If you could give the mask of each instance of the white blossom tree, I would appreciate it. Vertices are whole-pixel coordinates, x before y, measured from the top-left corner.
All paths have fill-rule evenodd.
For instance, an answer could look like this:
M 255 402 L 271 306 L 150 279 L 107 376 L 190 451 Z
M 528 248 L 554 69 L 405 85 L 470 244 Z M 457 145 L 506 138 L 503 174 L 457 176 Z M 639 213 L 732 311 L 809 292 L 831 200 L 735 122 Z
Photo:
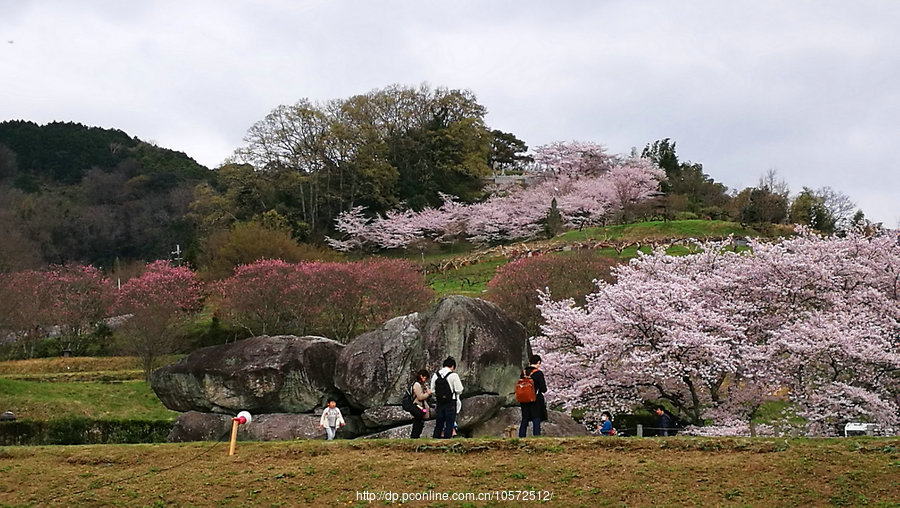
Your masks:
M 569 300 L 555 301 L 545 294 L 541 309 L 546 323 L 543 336 L 535 338 L 532 345 L 544 359 L 544 371 L 554 382 L 553 400 L 570 408 L 627 410 L 639 403 L 669 402 L 683 419 L 695 425 L 711 424 L 722 428 L 747 427 L 759 407 L 772 398 L 786 400 L 795 414 L 805 419 L 808 433 L 833 434 L 843 422 L 862 419 L 890 427 L 900 425 L 900 246 L 897 235 L 822 237 L 801 230 L 801 236 L 776 243 L 751 242 L 751 252 L 735 253 L 723 243 L 704 243 L 700 253 L 681 257 L 667 256 L 662 250 L 643 256 L 616 270 L 617 284 L 600 283 L 582 307 Z

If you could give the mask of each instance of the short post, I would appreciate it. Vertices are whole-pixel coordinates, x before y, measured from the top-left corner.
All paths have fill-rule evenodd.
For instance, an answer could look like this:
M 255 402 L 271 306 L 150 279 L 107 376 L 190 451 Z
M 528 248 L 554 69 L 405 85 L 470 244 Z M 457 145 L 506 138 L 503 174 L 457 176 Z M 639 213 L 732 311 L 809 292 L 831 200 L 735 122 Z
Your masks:
M 636 431 L 637 438 L 638 437 L 643 437 L 643 425 L 641 424 L 637 424 Z
M 237 437 L 238 427 L 240 423 L 238 418 L 233 418 L 232 420 L 233 424 L 232 427 L 230 445 L 229 452 L 229 456 L 233 456 L 235 452 L 236 442 Z
M 235 453 L 236 442 L 238 430 L 239 425 L 243 424 L 248 423 L 252 420 L 250 413 L 246 411 L 241 411 L 237 416 L 232 419 L 232 427 L 230 445 L 228 456 L 233 456 Z

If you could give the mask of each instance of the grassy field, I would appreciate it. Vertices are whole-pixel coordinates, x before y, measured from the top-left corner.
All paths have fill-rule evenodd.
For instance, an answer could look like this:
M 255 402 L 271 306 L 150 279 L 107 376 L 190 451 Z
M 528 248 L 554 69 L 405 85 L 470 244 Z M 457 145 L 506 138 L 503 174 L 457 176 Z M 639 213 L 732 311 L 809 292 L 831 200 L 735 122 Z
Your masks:
M 700 239 L 716 237 L 724 237 L 730 235 L 755 237 L 760 235 L 757 231 L 743 227 L 737 223 L 725 221 L 699 220 L 681 220 L 677 221 L 653 221 L 613 226 L 589 228 L 579 231 L 575 230 L 564 233 L 556 237 L 554 241 L 571 242 L 578 242 L 588 239 L 598 241 L 623 242 L 630 242 L 676 238 L 691 238 Z
M 442 296 L 452 294 L 481 298 L 488 284 L 494 276 L 498 268 L 507 264 L 510 260 L 503 258 L 490 258 L 474 264 L 443 272 L 427 274 L 426 279 L 429 286 Z
M 178 413 L 166 409 L 143 379 L 143 374 L 139 367 L 139 359 L 130 357 L 72 357 L 0 362 L 0 411 L 12 411 L 19 419 L 46 420 L 68 416 L 82 416 L 100 419 L 174 419 Z M 179 357 L 173 356 L 166 359 L 172 362 Z
M 364 495 L 429 493 L 431 500 L 402 503 L 414 506 L 585 506 L 900 506 L 900 439 L 862 438 L 819 440 L 678 438 L 547 438 L 520 440 L 478 439 L 447 441 L 422 440 L 238 443 L 236 456 L 227 457 L 227 443 L 0 448 L 0 504 L 7 506 L 367 506 Z M 487 494 L 505 492 L 506 500 L 439 500 L 439 496 Z M 375 506 L 392 504 L 378 499 Z M 533 499 L 509 500 L 524 495 Z
M 44 358 L 28 360 L 6 361 L 0 362 L 0 378 L 42 381 L 77 381 L 81 380 L 110 381 L 137 380 L 144 378 L 140 361 L 137 357 L 121 356 L 109 357 L 66 357 Z M 157 359 L 161 365 L 172 363 L 184 355 L 169 355 Z
M 19 419 L 38 420 L 46 420 L 74 415 L 102 419 L 174 419 L 178 414 L 164 407 L 145 381 L 130 381 L 109 383 L 97 382 L 70 382 L 50 383 L 35 381 L 12 380 L 0 378 L 0 411 L 12 411 Z

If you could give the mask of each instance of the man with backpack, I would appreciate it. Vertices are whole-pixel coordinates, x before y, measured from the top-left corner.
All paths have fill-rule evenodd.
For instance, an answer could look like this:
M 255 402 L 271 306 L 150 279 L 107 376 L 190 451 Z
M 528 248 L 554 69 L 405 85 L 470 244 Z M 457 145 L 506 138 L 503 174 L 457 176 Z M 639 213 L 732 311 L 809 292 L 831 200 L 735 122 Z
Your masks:
M 448 439 L 452 437 L 457 411 L 457 402 L 464 389 L 459 376 L 455 371 L 456 361 L 452 356 L 443 361 L 443 367 L 431 377 L 431 390 L 435 396 L 437 404 L 435 415 L 435 428 L 433 434 L 433 438 L 443 438 Z
M 545 379 L 540 367 L 542 360 L 540 356 L 535 354 L 530 357 L 530 364 L 522 373 L 516 387 L 516 397 L 521 406 L 522 416 L 518 434 L 519 439 L 526 437 L 528 423 L 532 421 L 533 429 L 533 436 L 541 436 L 541 421 L 547 421 L 547 415 L 544 394 L 547 390 Z

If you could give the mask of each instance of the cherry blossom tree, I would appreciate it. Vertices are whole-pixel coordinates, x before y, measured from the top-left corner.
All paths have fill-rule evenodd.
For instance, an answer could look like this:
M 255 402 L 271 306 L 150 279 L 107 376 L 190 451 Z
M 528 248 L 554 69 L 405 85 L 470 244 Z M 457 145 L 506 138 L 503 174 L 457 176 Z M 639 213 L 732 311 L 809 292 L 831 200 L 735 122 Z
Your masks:
M 735 253 L 723 243 L 704 243 L 699 253 L 681 257 L 668 256 L 661 249 L 615 270 L 618 282 L 613 285 L 602 282 L 580 307 L 572 299 L 556 301 L 546 294 L 540 308 L 545 321 L 543 335 L 534 339 L 533 347 L 543 356 L 546 374 L 554 378 L 554 400 L 571 408 L 627 410 L 640 403 L 668 402 L 689 423 L 733 428 L 739 424 L 748 425 L 765 402 L 778 398 L 788 402 L 793 413 L 805 419 L 807 433 L 834 434 L 842 422 L 864 418 L 890 428 L 900 424 L 900 244 L 897 235 L 822 237 L 803 231 L 798 237 L 775 243 L 751 242 L 752 252 Z
M 526 184 L 498 188 L 484 201 L 468 205 L 459 203 L 451 196 L 442 195 L 443 203 L 439 208 L 426 208 L 418 212 L 411 210 L 395 210 L 378 217 L 369 217 L 363 207 L 356 207 L 337 217 L 336 230 L 344 234 L 344 239 L 327 239 L 331 247 L 343 251 L 406 248 L 415 242 L 424 240 L 446 241 L 463 237 L 476 244 L 488 244 L 536 238 L 544 232 L 544 222 L 554 200 L 566 227 L 575 228 L 604 223 L 613 217 L 631 219 L 638 205 L 652 196 L 665 176 L 664 172 L 647 159 L 614 157 L 608 156 L 600 145 L 574 142 L 546 145 L 536 150 L 535 160 L 538 166 Z
M 621 215 L 622 220 L 626 222 L 632 219 L 635 207 L 653 196 L 659 189 L 659 183 L 665 179 L 665 172 L 647 158 L 630 157 L 623 163 L 610 169 L 605 179 L 606 200 L 612 209 L 617 210 Z
M 177 327 L 188 317 L 199 310 L 202 305 L 202 291 L 201 286 L 194 272 L 186 267 L 174 267 L 165 261 L 157 261 L 148 265 L 146 270 L 141 276 L 128 280 L 120 289 L 115 306 L 117 312 L 130 315 L 118 332 L 123 339 L 123 344 L 126 351 L 139 357 L 147 380 L 155 367 L 158 357 L 176 351 L 179 334 Z
M 557 141 L 535 148 L 533 157 L 536 171 L 547 171 L 555 174 L 572 176 L 589 175 L 595 176 L 613 167 L 614 158 L 608 155 L 604 146 L 597 143 L 577 141 L 567 142 Z

